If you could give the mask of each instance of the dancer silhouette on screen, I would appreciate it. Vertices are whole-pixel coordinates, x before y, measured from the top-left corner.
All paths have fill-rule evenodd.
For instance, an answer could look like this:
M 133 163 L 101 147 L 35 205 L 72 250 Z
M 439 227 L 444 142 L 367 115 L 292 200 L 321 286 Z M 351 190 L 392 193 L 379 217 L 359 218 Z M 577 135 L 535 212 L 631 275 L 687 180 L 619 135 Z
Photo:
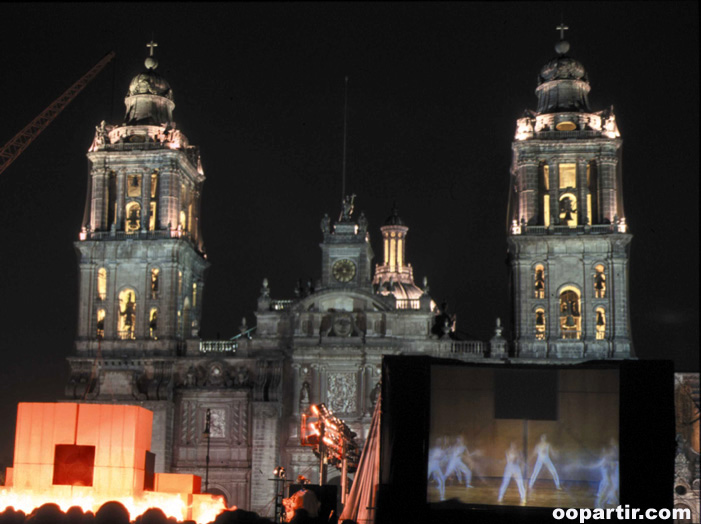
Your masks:
M 498 501 L 501 502 L 512 477 L 516 480 L 522 504 L 526 502 L 526 493 L 523 480 L 522 469 L 525 463 L 522 453 L 517 448 L 516 443 L 512 441 L 505 454 L 506 458 L 506 464 L 504 472 L 503 479 L 499 492 Z
M 610 442 L 610 446 L 603 448 L 600 460 L 591 466 L 600 470 L 602 476 L 599 485 L 597 493 L 596 507 L 601 508 L 608 504 L 617 505 L 619 502 L 619 466 L 618 447 L 613 437 Z
M 466 447 L 462 436 L 458 436 L 455 443 L 449 451 L 449 458 L 445 473 L 443 478 L 448 478 L 451 474 L 455 473 L 458 479 L 458 483 L 462 481 L 462 477 L 464 474 L 466 488 L 472 487 L 471 483 L 472 477 L 472 470 L 462 461 L 463 454 L 467 453 L 467 447 Z
M 555 455 L 555 451 L 547 440 L 546 434 L 542 434 L 540 438 L 540 442 L 536 445 L 531 456 L 537 456 L 536 462 L 529 482 L 529 489 L 532 489 L 535 482 L 541 470 L 543 465 L 545 465 L 552 476 L 554 482 L 557 489 L 561 489 L 559 477 L 555 467 L 552 462 L 550 455 Z
M 445 500 L 445 476 L 441 468 L 441 464 L 446 460 L 446 451 L 442 446 L 441 439 L 437 437 L 435 446 L 429 450 L 428 465 L 428 478 L 429 482 L 432 478 L 437 481 L 441 501 Z

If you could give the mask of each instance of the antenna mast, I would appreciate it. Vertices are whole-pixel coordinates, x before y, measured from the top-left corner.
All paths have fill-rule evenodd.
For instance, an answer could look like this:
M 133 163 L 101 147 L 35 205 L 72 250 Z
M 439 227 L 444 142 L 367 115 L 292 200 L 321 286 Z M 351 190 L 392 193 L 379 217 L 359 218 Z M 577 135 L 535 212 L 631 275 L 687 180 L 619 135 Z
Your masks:
M 342 172 L 342 202 L 345 198 L 346 192 L 345 188 L 346 184 L 346 162 L 347 140 L 347 124 L 348 90 L 348 76 L 346 76 L 345 79 L 344 107 L 344 118 L 343 141 L 343 149 Z

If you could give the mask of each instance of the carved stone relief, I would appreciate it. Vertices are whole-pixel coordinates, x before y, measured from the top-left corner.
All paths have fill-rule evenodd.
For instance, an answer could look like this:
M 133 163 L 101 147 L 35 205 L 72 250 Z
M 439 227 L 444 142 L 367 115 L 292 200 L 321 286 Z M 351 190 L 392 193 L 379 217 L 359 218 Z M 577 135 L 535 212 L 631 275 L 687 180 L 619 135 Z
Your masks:
M 352 372 L 346 373 L 330 373 L 328 376 L 328 388 L 327 392 L 328 402 L 328 406 L 334 413 L 353 413 L 357 411 L 357 379 L 356 374 Z

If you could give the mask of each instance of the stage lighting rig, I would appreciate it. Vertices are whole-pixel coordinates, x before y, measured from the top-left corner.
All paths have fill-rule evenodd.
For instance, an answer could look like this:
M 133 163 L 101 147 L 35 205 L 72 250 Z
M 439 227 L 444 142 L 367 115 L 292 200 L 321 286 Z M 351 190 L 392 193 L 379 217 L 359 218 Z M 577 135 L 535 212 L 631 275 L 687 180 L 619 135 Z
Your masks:
M 341 470 L 342 490 L 342 502 L 344 502 L 347 490 L 347 474 L 356 470 L 359 461 L 360 453 L 358 444 L 355 439 L 357 435 L 340 419 L 335 416 L 331 410 L 322 403 L 310 406 L 310 414 L 303 413 L 301 417 L 301 445 L 312 447 L 315 454 L 320 460 L 320 478 L 319 482 L 322 486 L 326 481 L 326 465 L 329 464 Z

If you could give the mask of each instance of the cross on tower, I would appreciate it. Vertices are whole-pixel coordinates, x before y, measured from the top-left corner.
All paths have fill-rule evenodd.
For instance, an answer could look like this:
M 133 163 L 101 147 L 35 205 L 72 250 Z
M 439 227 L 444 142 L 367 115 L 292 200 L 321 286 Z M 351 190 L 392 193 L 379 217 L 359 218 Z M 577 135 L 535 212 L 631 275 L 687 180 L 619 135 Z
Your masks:
M 150 50 L 150 54 L 149 56 L 153 57 L 154 48 L 158 46 L 158 44 L 153 41 L 153 39 L 145 46 L 148 47 Z
M 570 27 L 566 26 L 562 21 L 560 25 L 556 27 L 557 28 L 555 29 L 560 31 L 560 39 L 563 40 L 564 40 L 564 31 L 569 30 L 569 28 Z

